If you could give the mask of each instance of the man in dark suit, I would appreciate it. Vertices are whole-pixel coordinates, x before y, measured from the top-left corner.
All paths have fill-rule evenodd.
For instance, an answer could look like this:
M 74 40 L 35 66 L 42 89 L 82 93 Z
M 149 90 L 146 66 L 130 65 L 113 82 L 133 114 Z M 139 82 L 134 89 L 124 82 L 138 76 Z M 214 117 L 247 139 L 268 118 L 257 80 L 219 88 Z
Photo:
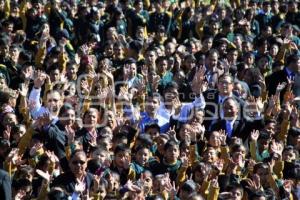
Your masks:
M 268 95 L 270 96 L 275 94 L 276 92 L 277 85 L 284 82 L 288 83 L 288 79 L 295 80 L 295 75 L 298 73 L 300 73 L 300 59 L 299 55 L 293 54 L 289 56 L 288 56 L 286 60 L 286 67 L 282 70 L 275 72 L 266 78 L 266 86 L 268 91 Z M 285 88 L 281 93 L 281 101 L 283 100 L 283 96 L 286 90 Z
M 246 118 L 242 118 L 239 116 L 239 112 L 238 108 L 239 104 L 235 99 L 234 97 L 228 97 L 224 100 L 223 105 L 223 107 L 221 111 L 223 114 L 223 118 L 218 120 L 211 124 L 210 130 L 213 131 L 225 130 L 225 131 L 227 135 L 227 142 L 230 142 L 231 137 L 236 137 L 240 138 L 245 142 L 248 137 L 250 134 L 251 130 L 255 129 L 259 129 L 263 128 L 263 122 L 262 118 L 259 117 L 259 112 L 256 118 L 251 120 L 246 120 Z
M 219 77 L 218 86 L 217 84 L 218 88 L 216 91 L 215 89 L 204 92 L 204 96 L 206 104 L 205 111 L 205 118 L 204 125 L 207 131 L 209 128 L 212 122 L 219 120 L 223 114 L 221 111 L 224 100 L 229 97 L 233 97 L 239 104 L 239 111 L 243 110 L 241 109 L 244 104 L 243 100 L 237 97 L 232 93 L 234 85 L 232 76 L 229 74 L 224 74 Z
M 1 169 L 0 170 L 0 199 L 3 200 L 10 200 L 12 199 L 11 195 L 12 197 L 11 185 L 11 181 L 8 173 L 5 171 Z
M 60 187 L 64 189 L 68 194 L 77 195 L 86 195 L 92 187 L 94 183 L 94 177 L 91 173 L 87 172 L 86 173 L 87 163 L 87 157 L 84 151 L 80 150 L 78 150 L 73 153 L 69 162 L 70 167 L 70 171 L 66 173 L 60 174 L 57 178 L 56 177 L 52 183 L 51 187 Z

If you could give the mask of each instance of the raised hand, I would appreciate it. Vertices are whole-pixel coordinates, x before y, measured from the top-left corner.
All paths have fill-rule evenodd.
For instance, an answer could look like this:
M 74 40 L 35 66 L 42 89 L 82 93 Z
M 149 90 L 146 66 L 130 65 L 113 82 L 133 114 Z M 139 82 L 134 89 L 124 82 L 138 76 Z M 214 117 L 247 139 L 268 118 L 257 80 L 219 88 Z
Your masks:
M 7 125 L 5 128 L 5 130 L 3 132 L 3 138 L 7 140 L 10 140 L 11 132 L 11 126 Z
M 195 92 L 197 94 L 202 93 L 204 88 L 203 89 L 203 84 L 202 86 L 204 79 L 206 70 L 204 66 L 200 66 L 202 67 L 199 67 L 197 71 L 196 72 L 196 73 L 193 78 L 191 85 L 193 92 Z
M 250 139 L 253 141 L 257 141 L 260 133 L 259 130 L 253 130 L 250 134 Z
M 261 186 L 260 181 L 260 177 L 256 174 L 254 174 L 252 178 L 253 179 L 247 179 L 246 181 L 248 185 L 248 186 L 245 187 L 249 189 L 253 192 L 260 190 Z
M 170 178 L 165 184 L 164 188 L 170 195 L 170 199 L 173 200 L 174 200 L 177 194 L 179 187 L 176 187 L 175 181 L 174 180 L 171 184 Z
M 221 145 L 226 145 L 226 142 L 227 134 L 225 130 L 220 130 L 219 133 L 220 137 Z
M 36 169 L 36 173 L 44 179 L 45 179 L 49 184 L 51 177 L 48 171 L 45 172 L 39 169 Z
M 168 134 L 172 140 L 173 139 L 174 141 L 178 141 L 178 140 L 176 136 L 176 134 L 177 134 L 175 130 L 175 126 L 171 127 L 170 126 L 169 132 L 168 130 L 166 134 Z
M 126 188 L 130 191 L 133 192 L 140 192 L 141 190 L 142 189 L 138 186 L 133 184 L 133 182 L 129 179 L 124 186 Z
M 271 152 L 273 152 L 279 155 L 280 157 L 282 155 L 283 149 L 283 145 L 282 144 L 277 142 L 274 140 L 273 139 L 270 147 L 271 148 Z
M 38 89 L 42 87 L 43 83 L 44 84 L 47 77 L 46 74 L 39 70 L 38 69 L 35 73 L 34 84 L 34 88 Z
M 35 156 L 36 156 L 38 150 L 42 148 L 43 148 L 43 144 L 42 143 L 38 143 L 36 144 L 31 148 L 29 152 L 30 156 L 34 157 Z
M 74 142 L 75 138 L 75 133 L 74 129 L 70 126 L 66 126 L 65 128 L 66 134 L 67 132 L 68 144 L 72 144 Z
M 90 89 L 90 87 L 87 80 L 82 80 L 80 84 L 81 86 L 83 96 L 84 95 L 89 95 L 90 91 L 89 87 Z
M 276 89 L 276 92 L 279 93 L 288 85 L 286 84 L 288 83 L 284 82 L 279 84 L 278 85 Z
M 137 81 L 137 83 L 136 87 L 138 91 L 138 93 L 144 93 L 146 89 L 146 84 L 144 79 L 141 79 Z
M 185 169 L 189 167 L 189 158 L 187 156 L 183 156 L 180 158 L 182 165 L 181 163 L 181 167 Z
M 21 87 L 18 91 L 19 93 L 22 97 L 26 97 L 28 93 L 28 88 L 29 90 L 28 85 L 29 84 L 23 83 L 22 82 Z
M 59 161 L 58 157 L 54 154 L 55 153 L 48 150 L 46 151 L 45 152 L 45 153 L 52 163 L 58 163 Z

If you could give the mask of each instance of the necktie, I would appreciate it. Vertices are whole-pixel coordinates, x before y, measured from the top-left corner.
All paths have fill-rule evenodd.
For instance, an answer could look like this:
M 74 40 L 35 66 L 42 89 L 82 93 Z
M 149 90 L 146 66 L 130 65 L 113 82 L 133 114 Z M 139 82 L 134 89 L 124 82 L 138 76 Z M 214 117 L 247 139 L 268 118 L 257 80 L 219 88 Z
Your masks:
M 232 121 L 226 121 L 226 129 L 227 135 L 230 139 L 231 138 L 233 130 L 233 125 Z

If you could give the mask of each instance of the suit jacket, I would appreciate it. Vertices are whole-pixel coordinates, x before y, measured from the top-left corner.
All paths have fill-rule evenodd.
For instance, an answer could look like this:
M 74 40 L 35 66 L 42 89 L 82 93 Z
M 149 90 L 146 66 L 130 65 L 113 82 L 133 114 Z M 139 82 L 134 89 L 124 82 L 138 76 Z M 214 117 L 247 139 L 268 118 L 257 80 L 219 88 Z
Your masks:
M 46 144 L 46 148 L 51 151 L 54 151 L 55 155 L 59 158 L 60 162 L 60 164 L 62 167 L 64 172 L 68 171 L 69 168 L 68 163 L 66 156 L 65 147 L 67 146 L 68 142 L 67 136 L 65 132 L 65 129 L 59 120 L 57 123 L 53 124 L 50 125 L 50 127 L 47 132 L 46 137 L 46 141 L 45 139 Z
M 12 199 L 11 182 L 9 175 L 7 172 L 1 169 L 0 170 L 0 199 L 3 200 L 10 200 Z
M 69 172 L 60 175 L 56 178 L 55 178 L 51 186 L 52 187 L 61 187 L 66 190 L 69 194 L 71 194 L 75 191 L 76 179 L 73 173 L 69 171 Z M 85 179 L 86 189 L 88 190 L 92 188 L 94 178 L 92 174 L 87 172 Z
M 212 90 L 208 90 L 203 94 L 205 99 L 206 105 L 204 111 L 204 123 L 203 123 L 207 131 L 209 128 L 210 127 L 212 122 L 221 119 L 221 104 L 219 104 L 219 93 L 217 90 L 213 89 Z M 234 95 L 233 94 L 233 98 L 240 104 L 240 108 L 241 108 L 240 112 L 242 112 L 242 108 L 244 105 L 244 101 Z
M 234 121 L 231 137 L 236 137 L 241 138 L 244 143 L 249 136 L 252 130 L 256 129 L 259 130 L 263 128 L 264 127 L 264 123 L 263 119 L 259 119 L 251 121 L 247 121 L 244 119 L 238 119 Z M 217 121 L 211 125 L 210 130 L 213 131 L 226 130 L 226 120 L 224 119 L 222 119 Z M 228 138 L 227 136 L 227 142 L 231 141 L 230 140 L 229 136 Z

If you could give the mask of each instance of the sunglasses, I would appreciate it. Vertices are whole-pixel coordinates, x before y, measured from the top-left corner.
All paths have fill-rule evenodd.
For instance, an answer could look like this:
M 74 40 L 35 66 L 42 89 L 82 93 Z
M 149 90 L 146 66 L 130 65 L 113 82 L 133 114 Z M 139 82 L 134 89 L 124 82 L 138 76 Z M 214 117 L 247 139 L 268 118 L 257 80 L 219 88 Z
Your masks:
M 79 165 L 77 164 L 83 165 L 87 162 L 79 160 L 77 160 L 76 162 L 76 160 L 71 163 L 74 165 Z

